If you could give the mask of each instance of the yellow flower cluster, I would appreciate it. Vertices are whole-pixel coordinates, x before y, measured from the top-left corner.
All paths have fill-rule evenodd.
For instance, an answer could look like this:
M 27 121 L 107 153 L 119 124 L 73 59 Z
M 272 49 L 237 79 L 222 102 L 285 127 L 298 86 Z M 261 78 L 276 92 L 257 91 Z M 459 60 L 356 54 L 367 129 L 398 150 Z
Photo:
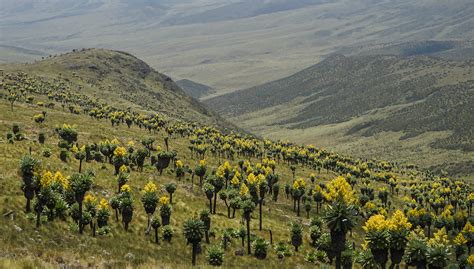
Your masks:
M 121 192 L 125 192 L 127 193 L 131 192 L 131 188 L 128 184 L 124 184 L 121 188 L 120 190 Z
M 448 235 L 447 235 L 445 227 L 443 227 L 436 232 L 434 233 L 434 237 L 429 240 L 428 243 L 431 246 L 445 246 L 449 244 L 449 242 Z
M 100 201 L 99 206 L 98 204 L 98 209 L 101 210 L 105 210 L 107 209 L 109 204 L 108 203 L 106 199 L 102 198 Z
M 384 215 L 379 214 L 371 216 L 364 224 L 363 228 L 366 232 L 373 231 L 382 231 L 388 229 L 389 225 L 389 221 L 386 219 Z
M 161 198 L 160 196 L 159 202 L 161 205 L 165 205 L 169 204 L 170 199 L 166 196 L 162 196 Z
M 127 144 L 128 147 L 133 148 L 135 145 L 136 144 L 132 141 L 128 141 Z
M 152 193 L 157 191 L 158 190 L 156 185 L 152 182 L 150 182 L 152 181 L 148 182 L 145 186 L 143 190 L 143 192 L 148 193 Z
M 420 209 L 415 208 L 411 208 L 413 209 L 408 210 L 407 215 L 414 218 L 419 218 L 425 215 L 426 214 L 426 210 L 423 208 L 418 208 Z
M 465 234 L 474 234 L 474 226 L 469 222 L 471 221 L 467 221 L 467 222 L 463 228 L 462 232 Z
M 119 169 L 119 172 L 123 173 L 127 173 L 128 171 L 128 169 L 126 165 L 122 165 Z
M 465 237 L 464 237 L 462 233 L 459 233 L 455 238 L 453 241 L 454 244 L 458 246 L 463 246 L 467 244 L 468 242 Z
M 44 171 L 40 179 L 40 183 L 42 187 L 46 187 L 50 186 L 53 182 L 54 178 L 52 173 L 49 171 Z
M 120 145 L 120 141 L 118 139 L 114 138 L 111 142 L 111 144 L 116 145 Z
M 182 168 L 184 165 L 182 161 L 181 160 L 177 160 L 176 163 L 176 167 L 178 168 Z
M 398 231 L 409 230 L 412 226 L 412 225 L 408 220 L 408 219 L 401 210 L 398 210 L 393 213 L 392 217 L 388 220 L 388 229 L 392 231 Z
M 199 161 L 199 165 L 202 166 L 206 166 L 206 161 L 207 160 L 203 159 Z
M 471 266 L 474 266 L 474 254 L 471 254 L 467 259 L 467 264 Z
M 326 186 L 327 190 L 322 193 L 327 201 L 333 202 L 337 200 L 341 200 L 346 203 L 354 203 L 356 202 L 356 198 L 353 190 L 349 183 L 346 181 L 344 177 L 340 176 L 339 176 L 329 182 Z
M 272 168 L 274 168 L 276 166 L 276 162 L 275 160 L 264 158 L 266 159 L 263 159 L 262 163 L 266 166 Z
M 157 145 L 156 148 L 157 151 L 159 152 L 163 151 L 162 150 L 161 146 Z
M 117 147 L 114 151 L 114 156 L 120 157 L 124 157 L 127 153 L 126 149 L 123 147 Z
M 84 198 L 84 202 L 88 204 L 95 204 L 97 202 L 97 198 L 95 197 L 91 194 L 87 194 Z
M 69 187 L 69 182 L 68 178 L 64 177 L 61 173 L 60 171 L 57 171 L 54 175 L 53 181 L 58 183 L 61 184 L 64 189 L 68 189 Z
M 245 185 L 247 184 L 243 183 L 240 188 L 239 194 L 241 195 L 239 196 L 243 196 L 242 197 L 247 195 L 249 191 L 249 188 Z
M 239 179 L 241 175 L 240 174 L 238 171 L 236 171 L 233 177 L 230 182 L 231 182 L 232 185 L 236 187 L 237 186 L 240 184 L 240 179 Z
M 300 189 L 304 189 L 306 185 L 306 183 L 304 179 L 300 178 L 296 179 L 293 183 L 293 187 L 292 185 L 293 190 Z
M 69 187 L 69 183 L 68 179 L 61 174 L 61 172 L 57 171 L 54 175 L 49 171 L 44 171 L 40 179 L 40 185 L 44 187 L 48 187 L 56 183 L 62 185 L 63 189 L 68 189 Z

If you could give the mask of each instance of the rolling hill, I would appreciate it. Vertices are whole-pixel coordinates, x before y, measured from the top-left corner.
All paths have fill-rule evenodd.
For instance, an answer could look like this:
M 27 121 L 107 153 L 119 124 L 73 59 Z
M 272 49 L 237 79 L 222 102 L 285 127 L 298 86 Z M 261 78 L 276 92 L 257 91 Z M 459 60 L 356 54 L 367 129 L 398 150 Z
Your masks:
M 474 7 L 471 0 L 440 1 L 424 0 L 419 1 L 403 0 L 251 0 L 161 0 L 157 1 L 143 0 L 138 1 L 72 0 L 58 1 L 52 0 L 42 1 L 24 0 L 18 1 L 0 0 L 0 44 L 8 47 L 0 47 L 0 60 L 15 61 L 9 48 L 13 46 L 41 52 L 48 55 L 83 47 L 93 47 L 108 48 L 130 52 L 144 60 L 152 66 L 176 79 L 188 79 L 200 82 L 214 88 L 220 93 L 243 89 L 287 76 L 315 63 L 342 49 L 385 43 L 416 42 L 429 40 L 446 41 L 472 40 L 474 36 Z M 18 60 L 39 59 L 35 54 L 20 55 Z
M 443 59 L 424 56 L 409 57 L 373 55 L 367 56 L 353 56 L 333 55 L 322 62 L 282 79 L 244 90 L 212 98 L 205 101 L 207 105 L 239 125 L 260 135 L 313 143 L 334 147 L 347 153 L 362 156 L 370 154 L 421 163 L 426 167 L 451 163 L 463 163 L 474 156 L 474 125 L 474 108 L 471 104 L 474 100 L 474 61 L 448 61 Z M 447 160 L 439 157 L 449 153 L 459 154 Z M 460 172 L 472 171 L 472 167 L 466 164 Z
M 93 98 L 106 100 L 121 108 L 134 108 L 147 113 L 159 112 L 173 119 L 189 120 L 204 124 L 233 128 L 235 127 L 227 123 L 214 113 L 209 111 L 194 99 L 190 97 L 169 77 L 152 69 L 149 65 L 132 55 L 124 52 L 101 49 L 83 49 L 51 57 L 29 64 L 4 64 L 0 66 L 4 73 L 24 72 L 50 80 L 54 80 L 58 76 L 67 80 L 70 87 Z

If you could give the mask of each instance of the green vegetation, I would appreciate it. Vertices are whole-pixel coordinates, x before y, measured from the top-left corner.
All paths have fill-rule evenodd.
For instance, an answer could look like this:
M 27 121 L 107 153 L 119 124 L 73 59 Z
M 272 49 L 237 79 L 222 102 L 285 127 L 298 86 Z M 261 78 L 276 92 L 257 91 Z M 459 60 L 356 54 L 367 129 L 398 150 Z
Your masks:
M 148 114 L 133 108 L 110 105 L 106 100 L 60 87 L 48 87 L 68 80 L 64 77 L 39 77 L 24 73 L 7 73 L 1 85 L 16 85 L 20 96 L 11 112 L 7 94 L 0 101 L 1 116 L 0 133 L 22 134 L 23 139 L 0 143 L 0 201 L 0 211 L 5 218 L 0 226 L 0 249 L 3 254 L 0 266 L 10 268 L 27 267 L 88 266 L 121 268 L 132 267 L 148 268 L 157 266 L 180 267 L 212 265 L 252 267 L 285 267 L 334 265 L 338 268 L 370 264 L 387 265 L 424 264 L 434 268 L 450 265 L 474 264 L 474 256 L 461 246 L 473 247 L 474 229 L 472 223 L 474 196 L 471 184 L 457 178 L 442 178 L 420 172 L 412 167 L 401 167 L 385 161 L 354 159 L 311 145 L 300 145 L 279 141 L 264 140 L 236 132 L 227 133 L 199 122 L 176 119 L 157 112 Z M 45 109 L 47 119 L 39 126 L 32 117 Z M 285 195 L 273 198 L 276 183 L 285 186 Z M 54 103 L 46 106 L 26 102 L 23 96 L 30 96 L 44 104 Z M 310 204 L 309 214 L 300 214 L 300 204 Z M 42 145 L 36 141 L 41 131 L 49 138 Z M 193 168 L 199 171 L 203 182 L 193 181 Z M 43 153 L 45 147 L 50 148 L 52 155 L 46 158 Z M 160 158 L 167 159 L 167 165 L 156 166 Z M 75 157 L 61 160 L 61 153 Z M 33 203 L 30 213 L 24 203 Z M 456 249 L 457 256 L 448 254 L 451 249 Z M 128 116 L 131 120 L 131 125 L 123 124 Z

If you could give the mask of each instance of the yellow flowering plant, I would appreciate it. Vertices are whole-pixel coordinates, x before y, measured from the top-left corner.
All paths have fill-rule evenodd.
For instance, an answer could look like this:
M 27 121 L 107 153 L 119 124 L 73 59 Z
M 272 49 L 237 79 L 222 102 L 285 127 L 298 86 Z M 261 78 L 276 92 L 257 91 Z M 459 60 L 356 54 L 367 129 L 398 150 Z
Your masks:
M 327 187 L 323 194 L 325 198 L 328 202 L 333 202 L 340 201 L 348 204 L 352 204 L 356 203 L 356 198 L 355 194 L 350 185 L 343 176 L 339 176 L 329 182 L 326 186 Z
M 170 200 L 168 196 L 161 196 L 159 200 L 159 202 L 162 206 L 164 205 L 168 205 Z
M 131 191 L 131 187 L 127 184 L 125 184 L 121 186 L 120 191 L 124 193 L 130 193 Z

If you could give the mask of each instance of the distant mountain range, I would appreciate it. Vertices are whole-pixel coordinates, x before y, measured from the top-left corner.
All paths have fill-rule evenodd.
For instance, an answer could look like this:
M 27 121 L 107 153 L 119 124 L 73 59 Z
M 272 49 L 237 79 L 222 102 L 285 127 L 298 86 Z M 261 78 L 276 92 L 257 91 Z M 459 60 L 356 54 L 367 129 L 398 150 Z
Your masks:
M 375 44 L 397 44 L 408 42 L 473 40 L 474 36 L 474 6 L 471 0 L 438 1 L 428 0 L 205 0 L 46 0 L 0 0 L 0 61 L 9 61 L 38 59 L 42 56 L 84 47 L 108 48 L 131 52 L 152 66 L 177 80 L 188 79 L 208 85 L 220 93 L 247 88 L 290 75 L 335 53 L 345 54 L 365 48 L 368 54 Z M 40 53 L 18 53 L 16 59 L 12 47 L 36 51 Z

